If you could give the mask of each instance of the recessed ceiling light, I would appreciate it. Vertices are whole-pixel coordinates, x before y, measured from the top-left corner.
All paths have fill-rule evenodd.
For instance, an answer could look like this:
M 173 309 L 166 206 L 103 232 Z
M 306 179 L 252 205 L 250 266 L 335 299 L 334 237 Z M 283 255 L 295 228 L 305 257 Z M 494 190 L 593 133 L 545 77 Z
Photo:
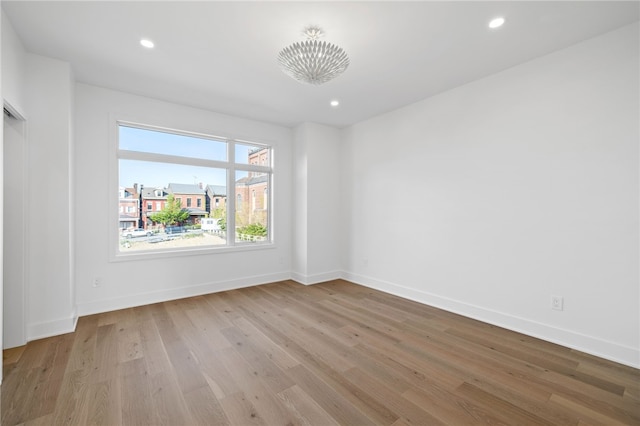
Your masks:
M 146 39 L 142 39 L 141 38 L 140 43 L 143 47 L 148 48 L 150 49 L 154 47 L 154 43 L 150 40 Z
M 505 20 L 503 17 L 497 17 L 492 20 L 488 23 L 489 28 L 493 29 L 501 27 L 504 24 Z
M 334 107 L 338 107 L 340 103 L 338 100 L 332 100 L 330 103 L 331 106 Z

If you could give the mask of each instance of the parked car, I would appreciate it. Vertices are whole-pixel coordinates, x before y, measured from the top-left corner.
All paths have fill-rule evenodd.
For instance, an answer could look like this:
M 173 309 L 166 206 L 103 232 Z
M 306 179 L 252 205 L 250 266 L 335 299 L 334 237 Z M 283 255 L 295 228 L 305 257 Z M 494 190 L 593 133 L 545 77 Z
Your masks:
M 139 229 L 127 230 L 123 231 L 123 236 L 127 238 L 140 237 L 145 236 L 149 236 L 154 235 L 152 231 L 141 228 L 137 228 Z
M 186 231 L 185 227 L 181 226 L 169 226 L 165 228 L 165 232 L 168 234 L 182 233 L 186 232 Z

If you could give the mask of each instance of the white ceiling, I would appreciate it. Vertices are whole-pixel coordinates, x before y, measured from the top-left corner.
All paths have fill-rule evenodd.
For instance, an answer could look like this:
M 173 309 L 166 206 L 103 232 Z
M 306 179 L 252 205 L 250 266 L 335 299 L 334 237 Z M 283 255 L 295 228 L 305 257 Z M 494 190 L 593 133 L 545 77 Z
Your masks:
M 219 2 L 152 1 L 136 2 L 54 1 L 34 2 L 2 0 L 2 8 L 29 52 L 61 59 L 70 63 L 79 81 L 224 113 L 290 126 L 307 121 L 342 127 L 420 100 L 638 20 L 640 3 L 634 2 L 329 2 Z M 310 24 L 318 24 L 326 30 L 325 40 L 343 47 L 350 56 L 351 64 L 345 74 L 321 86 L 310 86 L 294 81 L 279 70 L 275 57 L 281 48 L 301 39 L 302 28 Z M 498 15 L 506 17 L 506 23 L 500 30 L 488 30 L 487 21 Z M 138 44 L 141 37 L 152 38 L 157 48 L 148 51 Z M 340 108 L 329 107 L 329 100 L 340 99 Z

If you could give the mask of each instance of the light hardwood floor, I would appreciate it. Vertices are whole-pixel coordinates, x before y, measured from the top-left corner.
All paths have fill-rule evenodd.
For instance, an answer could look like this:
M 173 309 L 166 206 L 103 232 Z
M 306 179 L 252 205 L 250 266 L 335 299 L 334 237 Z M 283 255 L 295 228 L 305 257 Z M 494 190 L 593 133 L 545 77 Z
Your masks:
M 5 381 L 2 385 L 2 425 L 162 425 L 339 425 L 535 424 L 582 425 L 640 424 L 640 374 L 638 370 L 340 280 L 308 287 L 288 281 L 79 318 L 75 333 L 31 342 L 25 347 L 3 352 Z

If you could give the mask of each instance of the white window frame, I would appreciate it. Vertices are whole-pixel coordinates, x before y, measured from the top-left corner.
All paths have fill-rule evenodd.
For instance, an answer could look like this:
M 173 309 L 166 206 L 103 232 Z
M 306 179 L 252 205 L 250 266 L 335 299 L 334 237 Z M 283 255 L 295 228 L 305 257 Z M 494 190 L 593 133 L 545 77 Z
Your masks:
M 112 177 L 112 186 L 119 187 L 119 160 L 124 159 L 129 160 L 148 161 L 222 169 L 226 169 L 227 175 L 227 193 L 235 195 L 235 187 L 236 171 L 242 171 L 260 173 L 266 173 L 268 177 L 268 188 L 273 188 L 274 172 L 274 144 L 260 141 L 239 139 L 208 134 L 174 129 L 131 121 L 112 118 L 114 124 L 112 128 L 110 166 Z M 126 150 L 121 150 L 119 146 L 119 130 L 120 126 L 132 127 L 140 129 L 221 141 L 227 143 L 227 157 L 226 161 L 177 156 Z M 243 250 L 270 249 L 275 247 L 274 238 L 274 220 L 273 189 L 271 189 L 268 206 L 267 221 L 267 236 L 266 241 L 253 242 L 241 241 L 236 241 L 235 232 L 226 232 L 226 245 L 218 245 L 134 251 L 130 252 L 119 250 L 118 236 L 119 232 L 119 217 L 115 208 L 111 209 L 115 214 L 115 220 L 111 218 L 110 261 L 119 261 L 207 254 Z M 237 144 L 256 147 L 264 147 L 269 149 L 269 165 L 256 165 L 235 163 L 235 148 Z M 235 196 L 231 197 L 227 196 L 227 200 L 225 204 L 227 221 L 227 229 L 235 230 Z M 118 203 L 118 197 L 109 204 Z M 110 191 L 115 193 L 115 198 L 119 195 L 117 191 Z

